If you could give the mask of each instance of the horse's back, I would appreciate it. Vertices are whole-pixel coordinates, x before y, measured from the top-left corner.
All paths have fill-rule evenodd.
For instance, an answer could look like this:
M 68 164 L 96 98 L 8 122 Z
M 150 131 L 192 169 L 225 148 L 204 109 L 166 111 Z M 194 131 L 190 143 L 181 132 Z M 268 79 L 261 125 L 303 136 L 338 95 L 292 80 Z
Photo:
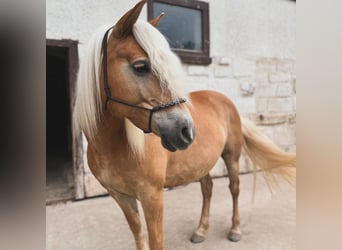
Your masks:
M 196 106 L 203 108 L 213 108 L 217 109 L 221 107 L 225 108 L 224 109 L 224 113 L 228 112 L 232 112 L 236 113 L 233 115 L 238 115 L 237 109 L 233 103 L 228 97 L 221 93 L 216 91 L 210 90 L 199 90 L 201 91 L 196 91 L 192 92 L 189 94 L 191 102 L 192 103 Z
M 189 94 L 191 102 L 189 106 L 195 125 L 196 135 L 194 142 L 186 151 L 178 151 L 171 154 L 166 174 L 166 186 L 175 186 L 187 183 L 201 178 L 207 174 L 215 164 L 224 151 L 228 147 L 232 152 L 237 151 L 238 155 L 241 149 L 241 125 L 239 115 L 234 105 L 227 97 L 220 93 L 213 91 L 196 91 Z
M 196 128 L 199 134 L 204 133 L 209 129 L 216 131 L 221 128 L 225 130 L 224 132 L 225 136 L 228 136 L 228 131 L 230 135 L 232 132 L 237 133 L 241 133 L 241 125 L 240 116 L 234 103 L 227 97 L 221 93 L 215 91 L 207 90 L 203 90 L 201 91 L 191 92 L 190 95 L 192 106 L 191 112 L 193 116 Z M 206 131 L 202 131 L 202 124 L 207 124 Z

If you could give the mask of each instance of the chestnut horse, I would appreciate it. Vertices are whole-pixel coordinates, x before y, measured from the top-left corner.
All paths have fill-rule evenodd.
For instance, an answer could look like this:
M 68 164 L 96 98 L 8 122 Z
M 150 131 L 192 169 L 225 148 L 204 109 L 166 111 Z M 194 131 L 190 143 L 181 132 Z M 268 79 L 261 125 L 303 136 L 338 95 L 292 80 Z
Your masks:
M 200 180 L 203 196 L 202 212 L 198 227 L 191 238 L 192 243 L 202 242 L 206 237 L 209 226 L 209 207 L 213 184 L 209 172 L 221 156 L 228 169 L 233 205 L 232 225 L 227 238 L 233 241 L 239 241 L 241 237 L 238 203 L 239 187 L 239 157 L 243 147 L 254 163 L 260 168 L 289 178 L 295 166 L 295 155 L 284 152 L 262 135 L 251 122 L 241 119 L 235 106 L 228 98 L 219 93 L 211 91 L 199 91 L 185 95 L 182 89 L 184 81 L 181 63 L 176 55 L 171 51 L 165 37 L 155 28 L 163 14 L 148 23 L 137 19 L 146 0 L 143 0 L 125 14 L 113 27 L 106 30 L 100 29 L 93 37 L 80 66 L 74 115 L 74 125 L 77 132 L 83 131 L 88 141 L 87 157 L 90 169 L 101 184 L 117 202 L 123 211 L 134 237 L 137 249 L 147 249 L 143 236 L 140 218 L 138 212 L 137 199 L 141 202 L 147 225 L 150 250 L 163 249 L 163 188 L 172 187 Z

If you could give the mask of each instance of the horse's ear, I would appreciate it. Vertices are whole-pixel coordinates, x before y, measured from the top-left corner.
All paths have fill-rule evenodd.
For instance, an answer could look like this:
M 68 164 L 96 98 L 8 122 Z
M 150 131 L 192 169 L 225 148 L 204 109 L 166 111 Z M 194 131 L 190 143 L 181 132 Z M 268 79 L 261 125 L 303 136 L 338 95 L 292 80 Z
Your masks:
M 120 18 L 120 19 L 115 25 L 115 32 L 113 32 L 117 37 L 122 38 L 126 37 L 131 33 L 133 26 L 136 22 L 146 1 L 147 0 L 142 0 L 137 4 L 130 10 Z
M 165 14 L 163 11 L 160 15 L 149 21 L 151 25 L 153 25 L 155 27 L 159 24 L 162 18 Z

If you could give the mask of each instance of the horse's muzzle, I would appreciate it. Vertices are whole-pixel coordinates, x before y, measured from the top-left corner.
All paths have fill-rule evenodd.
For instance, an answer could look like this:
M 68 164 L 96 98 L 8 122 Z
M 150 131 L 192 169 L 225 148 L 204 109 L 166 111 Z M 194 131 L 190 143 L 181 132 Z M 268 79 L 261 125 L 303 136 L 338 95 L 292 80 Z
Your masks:
M 184 150 L 188 148 L 192 143 L 195 137 L 195 129 L 191 118 L 187 118 L 179 120 L 180 119 L 171 120 L 167 125 L 159 127 L 160 134 L 162 146 L 173 153 L 177 150 Z

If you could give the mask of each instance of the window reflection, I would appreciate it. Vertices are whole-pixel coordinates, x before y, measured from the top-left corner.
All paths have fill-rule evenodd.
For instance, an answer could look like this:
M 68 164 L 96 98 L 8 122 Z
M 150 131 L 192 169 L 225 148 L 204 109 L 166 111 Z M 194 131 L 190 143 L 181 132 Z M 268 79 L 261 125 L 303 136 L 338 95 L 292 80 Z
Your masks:
M 157 28 L 161 31 L 168 41 L 171 47 L 180 50 L 202 51 L 202 20 L 201 11 L 199 10 L 178 6 L 169 5 L 169 4 L 155 2 L 153 6 L 153 16 L 157 16 L 164 11 L 165 15 L 159 24 Z

